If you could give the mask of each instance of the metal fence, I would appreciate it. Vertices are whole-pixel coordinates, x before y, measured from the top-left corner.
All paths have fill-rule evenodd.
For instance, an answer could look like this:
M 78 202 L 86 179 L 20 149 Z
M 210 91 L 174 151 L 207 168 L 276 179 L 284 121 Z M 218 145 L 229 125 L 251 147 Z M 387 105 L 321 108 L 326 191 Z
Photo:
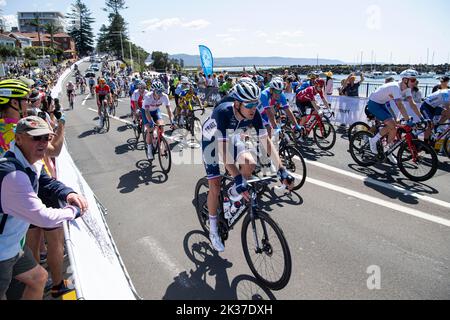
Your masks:
M 359 97 L 366 98 L 368 98 L 370 94 L 377 90 L 379 87 L 383 85 L 383 83 L 368 83 L 368 82 L 360 85 L 359 90 Z M 428 95 L 432 93 L 432 90 L 435 85 L 429 84 L 423 84 L 425 85 L 420 85 L 418 86 L 421 92 L 423 97 L 427 97 Z M 334 81 L 334 88 L 333 95 L 339 95 L 339 89 L 341 86 L 341 82 L 339 81 Z

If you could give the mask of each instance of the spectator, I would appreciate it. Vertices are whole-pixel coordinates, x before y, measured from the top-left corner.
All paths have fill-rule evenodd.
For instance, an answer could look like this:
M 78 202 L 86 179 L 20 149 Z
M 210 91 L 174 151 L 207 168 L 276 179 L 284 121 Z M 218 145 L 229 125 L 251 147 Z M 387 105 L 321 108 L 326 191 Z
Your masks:
M 223 96 L 227 95 L 229 91 L 230 91 L 233 86 L 233 81 L 231 77 L 228 77 L 226 81 L 219 89 L 219 93 Z
M 207 86 L 208 88 L 212 88 L 213 86 L 213 80 L 212 75 L 208 75 L 207 78 Z
M 418 86 L 419 85 L 419 81 L 416 81 L 414 86 L 412 89 L 412 96 L 415 103 L 419 105 L 422 104 L 423 100 L 423 95 Z
M 359 95 L 359 88 L 362 83 L 363 83 L 364 79 L 364 77 L 362 73 L 360 75 L 360 80 L 359 82 L 355 82 L 356 78 L 355 74 L 353 73 L 347 78 L 343 91 L 344 95 L 351 97 L 358 97 Z
M 215 88 L 219 88 L 219 81 L 216 74 L 214 73 L 212 77 L 212 87 Z
M 325 91 L 326 95 L 332 95 L 333 93 L 333 74 L 330 70 L 330 72 L 326 72 L 325 74 L 327 78 L 326 77 L 326 82 Z
M 448 86 L 450 78 L 448 76 L 444 76 L 440 78 L 440 85 L 437 85 L 433 88 L 432 93 L 436 92 L 436 91 L 444 89 L 448 89 Z
M 203 74 L 204 73 L 200 73 L 198 78 L 197 83 L 199 89 L 205 89 L 207 85 L 206 79 Z
M 42 299 L 44 286 L 47 279 L 47 273 L 34 259 L 29 248 L 21 244 L 30 222 L 43 227 L 57 227 L 64 221 L 76 219 L 82 215 L 87 209 L 87 201 L 68 187 L 47 175 L 40 161 L 45 153 L 53 133 L 44 120 L 38 117 L 32 116 L 20 120 L 17 125 L 15 136 L 16 141 L 11 144 L 11 149 L 4 156 L 0 164 L 0 188 L 2 215 L 2 229 L 0 235 L 0 297 L 3 298 L 13 277 L 26 285 L 22 299 Z M 62 209 L 47 208 L 37 196 L 38 192 L 52 199 L 66 201 L 69 205 Z

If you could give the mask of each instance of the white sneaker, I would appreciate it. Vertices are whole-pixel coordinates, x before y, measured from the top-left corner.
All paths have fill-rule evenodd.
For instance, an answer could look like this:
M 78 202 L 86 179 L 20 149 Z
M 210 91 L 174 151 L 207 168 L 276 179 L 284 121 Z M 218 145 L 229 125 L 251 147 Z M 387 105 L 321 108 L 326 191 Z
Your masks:
M 210 240 L 212 245 L 215 250 L 219 252 L 223 252 L 224 250 L 225 249 L 221 239 L 220 236 L 214 233 L 210 233 Z
M 377 142 L 379 141 L 375 141 L 375 138 L 369 138 L 370 149 L 372 153 L 377 154 L 378 154 Z
M 151 145 L 147 146 L 147 159 L 151 161 L 154 160 L 153 151 L 153 149 Z

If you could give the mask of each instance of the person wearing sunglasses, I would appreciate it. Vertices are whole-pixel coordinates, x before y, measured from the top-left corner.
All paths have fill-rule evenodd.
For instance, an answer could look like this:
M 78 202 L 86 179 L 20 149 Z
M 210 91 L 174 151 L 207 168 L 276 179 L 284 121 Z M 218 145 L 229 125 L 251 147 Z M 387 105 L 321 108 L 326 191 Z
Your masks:
M 250 149 L 243 141 L 241 136 L 254 137 L 259 141 L 260 152 L 264 152 L 269 155 L 278 170 L 278 174 L 282 182 L 291 189 L 294 179 L 283 166 L 277 151 L 268 135 L 258 108 L 261 91 L 257 84 L 250 79 L 236 83 L 229 95 L 222 100 L 215 108 L 212 114 L 204 123 L 202 127 L 202 146 L 203 160 L 206 170 L 209 187 L 207 203 L 209 213 L 210 229 L 210 240 L 214 249 L 219 252 L 224 252 L 224 246 L 218 233 L 217 214 L 221 184 L 220 160 L 234 180 L 233 190 L 247 201 L 249 200 L 248 186 L 246 180 L 253 174 L 256 164 L 255 151 Z
M 136 126 L 138 122 L 137 111 L 137 110 L 141 110 L 145 96 L 150 92 L 147 89 L 147 85 L 144 81 L 140 81 L 137 85 L 137 89 L 135 90 L 131 96 L 131 114 L 133 121 L 133 125 Z
M 400 88 L 404 102 L 408 102 L 410 107 L 413 111 L 417 117 L 423 121 L 424 119 L 415 101 L 414 100 L 412 91 L 415 87 L 417 82 L 417 72 L 414 70 L 406 70 L 400 73 L 401 80 L 400 83 Z
M 42 299 L 45 284 L 48 276 L 47 271 L 36 262 L 29 248 L 25 243 L 25 235 L 31 223 L 40 227 L 53 228 L 60 226 L 62 222 L 73 220 L 82 216 L 88 208 L 88 203 L 84 197 L 75 193 L 72 189 L 48 175 L 41 160 L 47 151 L 48 145 L 54 134 L 46 122 L 41 118 L 34 116 L 29 116 L 18 121 L 15 133 L 15 141 L 11 143 L 11 148 L 0 161 L 0 300 L 4 297 L 13 277 L 26 285 L 22 299 Z M 55 201 L 64 201 L 68 205 L 61 209 L 53 209 L 43 204 L 38 195 L 51 198 Z
M 278 129 L 281 127 L 277 123 L 275 117 L 275 108 L 279 108 L 281 110 L 286 114 L 293 125 L 295 131 L 301 131 L 302 127 L 298 124 L 296 119 L 292 111 L 285 95 L 283 91 L 285 87 L 285 84 L 283 79 L 279 77 L 274 77 L 270 83 L 270 87 L 264 90 L 261 94 L 259 110 L 262 116 L 264 124 L 267 129 L 270 137 L 273 133 L 273 129 Z
M 173 124 L 173 117 L 172 113 L 170 109 L 170 103 L 168 95 L 165 92 L 166 90 L 164 85 L 159 80 L 155 80 L 151 86 L 152 91 L 145 96 L 143 104 L 142 113 L 142 119 L 146 131 L 151 133 L 154 128 L 154 124 L 160 126 L 164 126 L 164 120 L 162 118 L 160 107 L 165 106 L 168 113 L 170 122 Z M 153 134 L 146 134 L 147 152 L 147 156 L 150 161 L 154 159 L 153 152 Z M 164 127 L 163 127 L 163 134 L 164 132 Z
M 371 152 L 377 155 L 377 143 L 383 136 L 388 135 L 388 147 L 390 147 L 396 138 L 396 123 L 395 118 L 389 110 L 387 106 L 391 101 L 396 105 L 404 119 L 409 120 L 410 118 L 408 114 L 403 101 L 407 101 L 412 100 L 411 88 L 414 84 L 415 78 L 417 74 L 414 70 L 407 70 L 401 73 L 402 81 L 386 83 L 380 87 L 369 96 L 368 107 L 368 111 L 376 117 L 380 121 L 384 123 L 385 125 L 375 137 L 369 139 Z M 414 102 L 410 105 L 420 120 L 424 120 L 417 107 Z M 389 159 L 392 163 L 396 163 L 395 157 L 392 154 Z

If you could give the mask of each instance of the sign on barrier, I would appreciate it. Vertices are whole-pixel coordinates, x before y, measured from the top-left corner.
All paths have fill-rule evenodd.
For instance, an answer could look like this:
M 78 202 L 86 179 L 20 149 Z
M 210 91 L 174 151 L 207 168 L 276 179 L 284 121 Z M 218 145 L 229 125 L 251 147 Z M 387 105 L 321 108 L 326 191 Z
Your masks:
M 222 98 L 218 90 L 218 88 L 213 87 L 215 88 L 208 87 L 210 88 L 199 88 L 197 94 L 202 103 L 206 103 L 205 102 L 209 105 L 213 106 L 217 104 Z

